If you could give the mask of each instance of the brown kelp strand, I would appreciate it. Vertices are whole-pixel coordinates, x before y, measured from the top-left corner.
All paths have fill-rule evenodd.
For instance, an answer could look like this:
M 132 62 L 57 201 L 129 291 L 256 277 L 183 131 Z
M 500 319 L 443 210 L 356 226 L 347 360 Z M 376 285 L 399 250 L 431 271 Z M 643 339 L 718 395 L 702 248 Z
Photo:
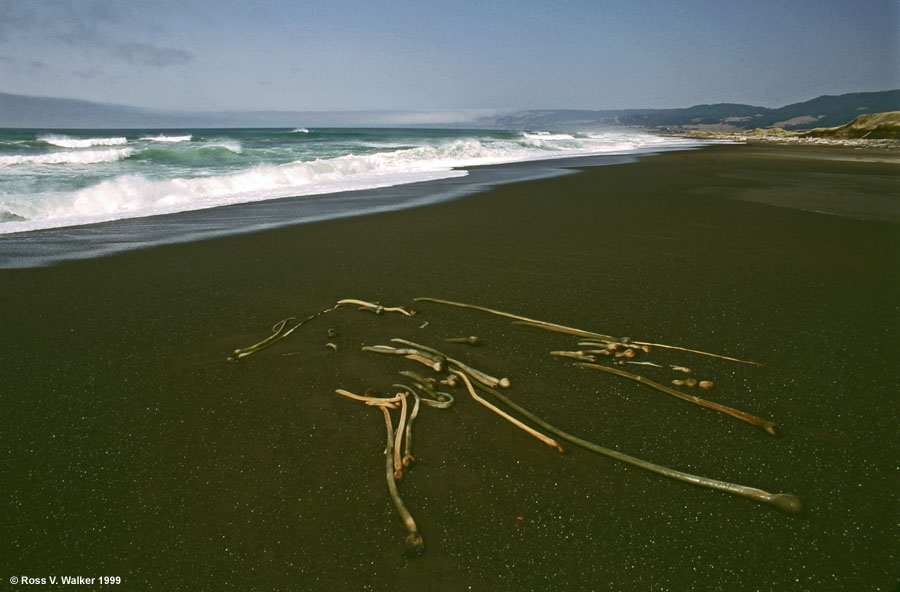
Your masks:
M 407 316 L 412 316 L 416 313 L 401 307 L 385 307 L 379 304 L 356 299 L 343 299 L 336 304 L 339 306 L 357 306 L 359 310 L 369 311 L 379 315 L 388 312 L 395 312 Z
M 465 373 L 455 370 L 450 370 L 459 376 L 463 382 L 471 397 L 475 400 L 512 424 L 541 441 L 549 446 L 556 448 L 558 452 L 564 452 L 563 448 L 559 443 L 534 429 L 495 406 L 478 395 L 469 379 Z
M 721 359 L 738 363 L 752 365 L 762 367 L 767 367 L 763 364 L 756 362 L 703 351 L 676 346 L 662 344 L 643 342 L 633 342 L 637 345 L 649 347 L 659 347 L 659 348 L 675 350 Z
M 412 430 L 413 424 L 418 415 L 420 407 L 421 400 L 415 392 L 411 392 L 414 399 L 413 409 L 410 412 L 406 425 L 404 443 L 404 453 L 402 459 L 402 463 L 405 469 L 410 467 L 416 462 L 412 452 Z
M 402 439 L 404 435 L 407 418 L 406 419 L 407 409 L 407 398 L 405 393 L 400 393 L 400 415 L 396 435 L 394 440 L 393 451 L 394 478 L 398 480 L 402 478 L 403 474 L 402 451 L 401 452 Z
M 392 341 L 425 351 L 441 357 L 457 369 L 464 372 L 477 381 L 490 387 L 499 386 L 506 388 L 510 387 L 510 382 L 508 378 L 496 378 L 484 372 L 478 370 L 456 359 L 452 358 L 433 348 L 395 337 Z
M 441 299 L 428 297 L 419 297 L 414 300 L 420 301 L 436 303 L 485 312 L 523 322 L 551 330 L 554 330 L 584 337 L 600 339 L 605 340 L 616 341 L 616 338 L 592 332 L 580 330 L 565 326 L 538 320 L 476 305 L 468 304 Z
M 455 343 L 466 344 L 475 346 L 480 345 L 483 343 L 481 339 L 476 336 L 469 336 L 467 337 L 448 338 L 444 340 L 449 343 Z
M 294 318 L 292 317 L 280 321 L 273 326 L 272 331 L 272 335 L 257 343 L 242 349 L 235 349 L 232 356 L 227 358 L 227 362 L 232 363 L 242 358 L 262 350 L 268 347 L 284 338 L 288 332 L 285 330 L 286 324 Z
M 793 495 L 782 493 L 773 494 L 760 489 L 695 475 L 652 463 L 588 441 L 568 433 L 550 424 L 512 401 L 504 395 L 493 389 L 482 387 L 482 389 L 510 408 L 540 427 L 566 441 L 585 449 L 667 477 L 700 486 L 733 494 L 755 501 L 768 504 L 786 513 L 799 513 L 803 506 L 801 501 Z
M 694 404 L 714 410 L 751 424 L 762 429 L 772 435 L 776 435 L 773 422 L 761 419 L 750 414 L 691 395 L 670 388 L 638 375 L 602 365 L 576 361 L 575 365 L 586 368 L 605 372 L 633 380 L 650 387 Z
M 364 402 L 369 405 L 384 406 L 392 409 L 397 408 L 400 398 L 399 394 L 392 397 L 377 397 L 365 395 L 358 395 L 343 389 L 335 389 L 336 393 L 348 398 Z
M 515 320 L 513 324 L 532 327 L 560 333 L 570 334 L 579 337 L 616 343 L 631 344 L 637 346 L 650 348 L 655 347 L 678 350 L 750 365 L 763 366 L 763 364 L 722 355 L 676 346 L 638 341 L 632 341 L 628 338 L 619 338 L 549 322 L 534 319 L 481 306 L 430 297 L 417 297 L 416 301 L 430 302 L 485 312 Z
M 551 351 L 550 354 L 555 356 L 564 357 L 581 361 L 593 362 L 597 361 L 595 356 L 584 351 L 565 351 L 561 350 L 559 351 Z
M 421 403 L 431 407 L 443 409 L 451 407 L 455 401 L 455 397 L 451 394 L 446 392 L 422 389 L 420 383 L 416 383 L 416 386 L 396 383 L 392 386 L 406 391 L 414 395 Z M 423 393 L 418 392 L 420 389 Z
M 401 307 L 385 307 L 379 304 L 356 299 L 344 299 L 337 302 L 334 306 L 312 314 L 289 328 L 286 328 L 288 322 L 296 318 L 290 317 L 278 322 L 273 328 L 273 334 L 261 341 L 245 348 L 234 350 L 233 355 L 227 358 L 227 362 L 231 363 L 267 348 L 290 335 L 300 327 L 318 317 L 335 311 L 342 307 L 355 306 L 359 309 L 380 314 L 388 312 L 393 312 L 412 317 L 416 313 Z M 329 337 L 337 336 L 337 331 L 332 328 L 328 328 Z M 337 351 L 337 346 L 332 343 L 329 347 Z
M 425 550 L 423 537 L 419 534 L 417 524 L 399 494 L 394 475 L 394 465 L 391 453 L 394 439 L 392 423 L 389 412 L 386 407 L 381 407 L 385 419 L 387 438 L 387 445 L 385 449 L 386 479 L 390 496 L 403 523 L 408 532 L 405 542 L 405 549 L 404 554 L 409 557 L 421 555 Z

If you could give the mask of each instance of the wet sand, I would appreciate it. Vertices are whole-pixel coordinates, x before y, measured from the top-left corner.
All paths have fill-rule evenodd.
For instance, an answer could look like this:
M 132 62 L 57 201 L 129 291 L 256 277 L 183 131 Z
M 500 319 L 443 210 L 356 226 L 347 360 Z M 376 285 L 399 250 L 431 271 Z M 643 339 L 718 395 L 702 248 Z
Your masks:
M 4 393 L 0 472 L 6 505 L 0 552 L 9 576 L 120 576 L 128 589 L 254 590 L 892 590 L 900 580 L 897 417 L 900 413 L 900 312 L 900 216 L 896 158 L 842 149 L 730 145 L 644 157 L 638 163 L 589 168 L 573 175 L 508 185 L 455 201 L 419 208 L 137 251 L 39 269 L 0 270 Z M 568 432 L 658 464 L 802 498 L 805 512 L 791 516 L 754 502 L 661 477 L 573 447 L 562 455 L 506 423 L 457 388 L 451 409 L 423 408 L 415 424 L 415 465 L 398 486 L 419 526 L 428 551 L 412 561 L 402 557 L 404 530 L 385 487 L 383 419 L 379 410 L 337 396 L 334 388 L 389 390 L 400 369 L 426 370 L 412 362 L 358 351 L 394 337 L 431 344 L 486 371 L 510 377 L 509 397 Z M 702 396 L 776 422 L 778 436 L 619 378 L 573 367 L 548 351 L 577 348 L 572 337 L 521 327 L 484 313 L 413 301 L 422 295 L 473 303 L 584 329 L 730 355 L 766 364 L 764 368 L 654 349 L 647 361 L 688 366 L 717 385 Z M 307 317 L 347 297 L 416 308 L 414 318 L 344 309 L 316 318 L 278 345 L 232 365 L 224 361 L 233 349 L 257 342 L 283 317 Z M 633 366 L 660 383 L 676 378 L 669 369 Z M 480 348 L 444 343 L 445 337 L 482 337 Z

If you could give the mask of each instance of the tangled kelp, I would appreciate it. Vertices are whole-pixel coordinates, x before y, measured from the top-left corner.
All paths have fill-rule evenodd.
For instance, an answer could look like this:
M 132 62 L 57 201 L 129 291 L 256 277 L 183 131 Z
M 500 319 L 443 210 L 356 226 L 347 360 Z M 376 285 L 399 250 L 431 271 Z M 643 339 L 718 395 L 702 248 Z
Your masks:
M 565 442 L 669 478 L 736 495 L 771 506 L 787 513 L 801 512 L 802 504 L 796 496 L 783 493 L 774 494 L 755 488 L 692 474 L 655 464 L 585 440 L 550 424 L 513 401 L 497 389 L 508 390 L 512 385 L 509 377 L 498 378 L 461 360 L 451 357 L 435 347 L 395 337 L 389 344 L 363 345 L 360 351 L 387 356 L 398 356 L 426 367 L 431 374 L 426 376 L 411 370 L 400 370 L 400 379 L 386 390 L 392 394 L 384 395 L 372 387 L 360 395 L 342 388 L 335 389 L 336 394 L 382 410 L 386 428 L 385 467 L 389 494 L 408 532 L 406 539 L 406 555 L 413 556 L 424 552 L 424 543 L 415 521 L 401 498 L 397 484 L 416 461 L 412 451 L 413 427 L 422 405 L 445 410 L 457 400 L 446 390 L 462 387 L 472 399 L 543 443 L 561 452 Z M 663 364 L 634 358 L 649 355 L 655 347 L 679 351 L 762 367 L 759 363 L 675 346 L 635 341 L 626 337 L 620 338 L 512 314 L 480 306 L 433 298 L 421 297 L 417 301 L 479 311 L 511 319 L 513 324 L 571 335 L 577 338 L 579 350 L 557 350 L 549 352 L 553 356 L 569 359 L 574 366 L 632 380 L 683 400 L 746 422 L 774 435 L 775 423 L 667 386 L 621 368 L 628 364 L 643 367 L 664 368 Z M 416 313 L 404 307 L 385 307 L 379 304 L 355 299 L 346 299 L 289 326 L 295 318 L 284 319 L 273 326 L 272 335 L 253 345 L 235 351 L 227 360 L 232 363 L 261 351 L 286 338 L 307 322 L 340 309 L 352 307 L 380 315 L 388 312 L 410 318 Z M 714 381 L 692 377 L 672 380 L 673 385 L 708 390 L 714 387 Z M 480 345 L 483 341 L 475 336 L 444 339 L 453 344 Z M 678 365 L 669 365 L 670 370 L 684 375 L 693 373 L 692 369 Z M 397 411 L 396 431 L 390 412 Z M 337 333 L 329 328 L 329 338 Z

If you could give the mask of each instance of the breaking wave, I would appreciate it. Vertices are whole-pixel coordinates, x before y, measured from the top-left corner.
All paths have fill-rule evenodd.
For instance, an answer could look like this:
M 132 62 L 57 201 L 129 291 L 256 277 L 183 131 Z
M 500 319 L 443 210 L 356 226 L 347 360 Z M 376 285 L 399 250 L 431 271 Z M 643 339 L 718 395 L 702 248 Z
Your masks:
M 35 155 L 12 155 L 0 156 L 0 166 L 29 165 L 91 164 L 112 162 L 126 158 L 134 152 L 130 147 L 120 149 L 94 150 L 82 150 L 70 152 L 53 152 Z
M 54 146 L 65 148 L 87 148 L 95 146 L 110 146 L 123 145 L 127 143 L 127 138 L 123 137 L 97 138 L 74 138 L 63 135 L 47 135 L 38 137 L 38 140 Z
M 201 148 L 211 149 L 215 149 L 217 148 L 226 150 L 235 154 L 240 154 L 244 151 L 240 143 L 235 141 L 215 141 L 205 145 Z
M 142 137 L 139 139 L 146 141 L 165 143 L 173 143 L 188 142 L 192 140 L 192 135 L 167 136 L 163 135 L 156 136 L 148 136 Z

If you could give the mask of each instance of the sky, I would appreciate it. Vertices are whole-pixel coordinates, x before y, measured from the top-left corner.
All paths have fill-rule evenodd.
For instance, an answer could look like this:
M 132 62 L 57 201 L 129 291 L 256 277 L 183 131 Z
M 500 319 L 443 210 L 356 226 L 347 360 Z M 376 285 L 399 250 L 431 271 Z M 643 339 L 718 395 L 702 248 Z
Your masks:
M 442 0 L 314 0 L 146 0 L 0 0 L 0 92 L 91 100 L 157 109 L 190 111 L 253 110 L 331 111 L 338 110 L 483 110 L 668 108 L 729 101 L 773 108 L 823 95 L 900 88 L 900 0 L 617 0 Z

